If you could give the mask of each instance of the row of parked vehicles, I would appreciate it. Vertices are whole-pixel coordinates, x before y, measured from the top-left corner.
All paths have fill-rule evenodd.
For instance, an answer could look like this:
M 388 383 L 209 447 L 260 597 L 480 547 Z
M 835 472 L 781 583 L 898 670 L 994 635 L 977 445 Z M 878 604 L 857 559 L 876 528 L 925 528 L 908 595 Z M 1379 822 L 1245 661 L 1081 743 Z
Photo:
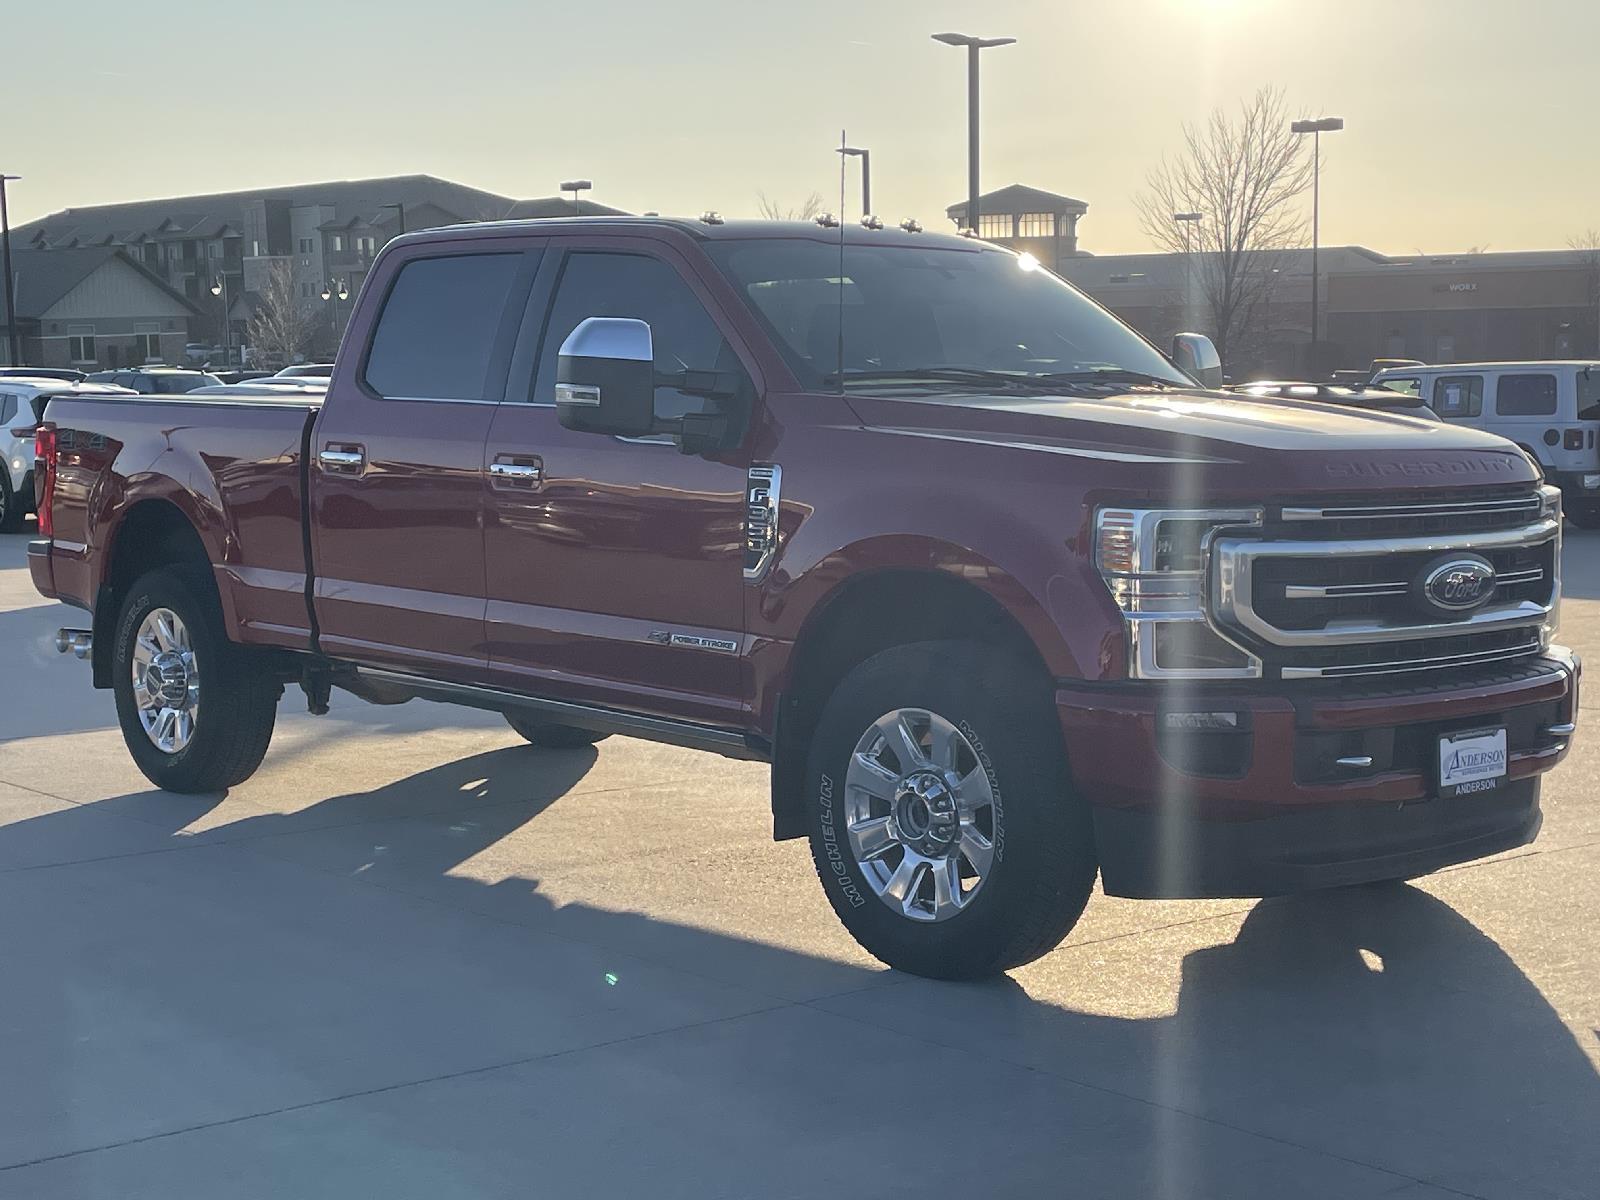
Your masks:
M 1202 335 L 1180 334 L 1167 355 L 1029 257 L 954 235 L 723 220 L 622 217 L 461 225 L 400 236 L 381 250 L 357 300 L 330 380 L 296 395 L 246 382 L 224 395 L 58 394 L 38 425 L 41 519 L 28 561 L 38 591 L 85 611 L 56 644 L 90 661 L 94 686 L 112 689 L 129 754 L 159 788 L 205 793 L 243 782 L 263 761 L 286 686 L 322 714 L 334 687 L 380 705 L 425 698 L 498 711 L 531 744 L 558 753 L 619 733 L 771 764 L 773 836 L 808 838 L 822 888 L 847 930 L 883 962 L 919 974 L 958 979 L 1006 970 L 1050 950 L 1075 924 L 1098 876 L 1108 894 L 1135 897 L 1258 896 L 1411 877 L 1529 843 L 1540 829 L 1540 777 L 1566 755 L 1577 721 L 1580 664 L 1555 641 L 1563 498 L 1528 452 L 1474 427 L 1505 382 L 1469 366 L 1423 384 L 1438 420 L 1318 398 L 1223 393 L 1216 351 Z M 723 798 L 689 791 L 679 798 L 715 833 Z M 1566 367 L 1527 364 L 1511 374 L 1565 376 Z M 712 873 L 736 888 L 749 872 Z
M 18 532 L 36 505 L 34 493 L 35 453 L 31 426 L 44 419 L 45 408 L 53 397 L 86 394 L 225 396 L 243 390 L 265 395 L 279 389 L 286 394 L 321 390 L 332 370 L 329 364 L 299 364 L 277 372 L 216 372 L 161 365 L 151 365 L 89 373 L 67 368 L 17 366 L 0 368 L 0 445 L 3 449 L 5 470 L 0 472 L 0 532 Z

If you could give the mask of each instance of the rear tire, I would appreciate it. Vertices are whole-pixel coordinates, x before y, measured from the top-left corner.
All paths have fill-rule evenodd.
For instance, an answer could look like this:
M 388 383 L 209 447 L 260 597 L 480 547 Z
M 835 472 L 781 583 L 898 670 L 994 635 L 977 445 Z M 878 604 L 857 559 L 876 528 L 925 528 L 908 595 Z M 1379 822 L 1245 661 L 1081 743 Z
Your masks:
M 805 783 L 812 855 L 825 892 L 845 928 L 868 952 L 895 969 L 938 979 L 980 979 L 1032 961 L 1058 945 L 1080 917 L 1093 886 L 1097 868 L 1089 810 L 1071 784 L 1049 682 L 1033 666 L 994 648 L 969 641 L 923 642 L 885 650 L 856 667 L 841 681 L 823 708 L 809 751 Z M 902 718 L 917 749 L 894 752 Z
M 157 787 L 177 793 L 214 793 L 243 782 L 257 769 L 270 743 L 281 686 L 258 654 L 231 643 L 226 637 L 222 616 L 203 569 L 179 569 L 148 572 L 130 588 L 117 619 L 111 648 L 113 689 L 125 743 L 141 772 Z
M 530 744 L 544 749 L 562 749 L 579 748 L 596 743 L 610 735 L 576 727 L 545 722 L 523 714 L 504 713 L 505 718 L 509 726 Z
M 21 531 L 24 527 L 25 514 L 29 505 L 16 493 L 12 489 L 8 473 L 4 464 L 0 464 L 0 533 L 13 533 Z

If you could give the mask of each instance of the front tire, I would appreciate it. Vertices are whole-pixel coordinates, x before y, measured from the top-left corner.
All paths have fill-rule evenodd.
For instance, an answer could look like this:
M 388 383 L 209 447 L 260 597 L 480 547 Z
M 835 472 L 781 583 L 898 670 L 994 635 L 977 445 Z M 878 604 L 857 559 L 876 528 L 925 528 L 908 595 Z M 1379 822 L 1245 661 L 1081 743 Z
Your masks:
M 1054 949 L 1076 923 L 1092 890 L 1097 868 L 1089 810 L 1072 788 L 1048 680 L 1013 655 L 974 642 L 922 642 L 885 650 L 859 665 L 842 680 L 824 706 L 810 747 L 806 777 L 811 850 L 823 888 L 842 923 L 863 948 L 891 967 L 936 979 L 980 979 L 1029 962 Z
M 177 793 L 217 792 L 242 782 L 256 771 L 270 744 L 281 687 L 259 656 L 227 640 L 221 613 L 202 571 L 158 570 L 141 577 L 129 590 L 116 622 L 112 649 L 113 688 L 125 743 L 141 772 L 157 787 Z
M 509 712 L 504 714 L 507 724 L 531 745 L 547 749 L 564 749 L 579 748 L 596 743 L 609 735 L 572 726 L 543 722 L 529 716 Z
M 1600 501 L 1590 500 L 1578 500 L 1565 507 L 1565 518 L 1574 526 L 1581 530 L 1591 530 L 1600 529 Z

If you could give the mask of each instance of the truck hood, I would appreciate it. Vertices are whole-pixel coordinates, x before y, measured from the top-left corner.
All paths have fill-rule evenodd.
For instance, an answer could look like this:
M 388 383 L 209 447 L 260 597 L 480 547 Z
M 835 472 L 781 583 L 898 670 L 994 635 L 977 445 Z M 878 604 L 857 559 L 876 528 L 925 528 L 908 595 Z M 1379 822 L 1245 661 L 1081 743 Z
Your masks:
M 1247 466 L 1256 485 L 1330 491 L 1402 483 L 1459 485 L 1533 482 L 1537 472 L 1514 443 L 1482 431 L 1420 417 L 1306 401 L 1198 391 L 1114 393 L 1106 396 L 950 394 L 907 396 L 851 394 L 848 401 L 864 425 L 882 434 L 972 442 L 1027 451 L 1120 462 L 1182 465 L 1224 478 Z

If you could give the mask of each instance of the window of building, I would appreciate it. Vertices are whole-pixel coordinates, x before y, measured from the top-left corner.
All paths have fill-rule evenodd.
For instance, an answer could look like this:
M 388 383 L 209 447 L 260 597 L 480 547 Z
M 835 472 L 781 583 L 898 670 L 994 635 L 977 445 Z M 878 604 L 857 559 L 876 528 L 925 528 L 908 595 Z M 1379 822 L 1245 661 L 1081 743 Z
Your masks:
M 137 323 L 135 327 L 133 352 L 137 361 L 148 362 L 161 362 L 160 330 L 159 323 Z
M 1557 382 L 1554 374 L 1530 374 L 1500 375 L 1496 386 L 1495 409 L 1500 416 L 1539 416 L 1554 415 L 1557 411 Z
M 1432 399 L 1432 407 L 1439 416 L 1454 419 L 1480 417 L 1482 410 L 1483 377 L 1479 375 L 1460 375 L 1456 376 L 1442 376 L 1435 380 Z
M 1047 238 L 1054 237 L 1056 233 L 1056 218 L 1054 213 L 1022 213 L 1018 219 L 1018 236 L 1022 238 Z
M 553 404 L 556 368 L 560 345 L 581 321 L 592 316 L 630 317 L 650 324 L 657 377 L 675 377 L 687 370 L 732 372 L 743 378 L 743 367 L 696 295 L 670 265 L 654 257 L 616 253 L 579 253 L 570 254 L 564 265 L 542 343 L 533 400 L 541 404 Z M 664 419 L 707 410 L 707 398 L 688 394 L 660 382 L 655 389 L 655 412 Z
M 980 214 L 979 218 L 978 233 L 980 237 L 987 239 L 1007 239 L 1013 237 L 1013 217 L 1008 214 Z
M 331 238 L 331 248 L 333 252 L 343 252 L 345 248 L 344 236 L 341 234 L 333 234 Z
M 302 282 L 300 285 L 300 293 L 302 298 L 309 298 L 311 294 L 311 288 L 309 282 Z
M 222 258 L 222 243 L 218 241 L 214 241 L 207 244 L 207 255 L 209 259 L 216 260 Z
M 261 242 L 257 239 L 252 239 L 251 244 L 251 257 L 259 257 L 261 254 Z
M 1456 339 L 1454 335 L 1449 333 L 1439 334 L 1436 340 L 1436 346 L 1434 361 L 1440 363 L 1452 362 L 1456 356 Z
M 358 253 L 368 256 L 374 255 L 376 251 L 376 239 L 371 236 L 357 236 L 355 240 L 355 248 Z
M 504 365 L 496 343 L 512 284 L 524 259 L 520 254 L 477 254 L 418 259 L 404 265 L 389 293 L 374 331 L 364 379 L 368 387 L 387 399 L 487 400 L 503 378 Z
M 67 327 L 69 356 L 73 363 L 96 363 L 95 331 L 93 325 L 70 325 Z
M 307 238 L 301 238 L 299 241 L 299 252 L 303 255 L 308 255 L 313 253 L 314 248 L 313 239 Z

